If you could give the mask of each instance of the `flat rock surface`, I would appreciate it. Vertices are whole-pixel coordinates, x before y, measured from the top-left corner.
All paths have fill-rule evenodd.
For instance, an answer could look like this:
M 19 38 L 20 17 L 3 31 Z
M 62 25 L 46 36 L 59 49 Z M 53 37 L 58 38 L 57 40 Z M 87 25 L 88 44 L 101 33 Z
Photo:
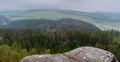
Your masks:
M 115 56 L 111 53 L 107 51 L 97 48 L 91 47 L 82 47 L 75 49 L 69 52 L 68 52 L 61 54 L 53 54 L 49 55 L 51 54 L 41 55 L 34 55 L 28 56 L 22 59 L 21 62 L 118 62 L 115 58 Z

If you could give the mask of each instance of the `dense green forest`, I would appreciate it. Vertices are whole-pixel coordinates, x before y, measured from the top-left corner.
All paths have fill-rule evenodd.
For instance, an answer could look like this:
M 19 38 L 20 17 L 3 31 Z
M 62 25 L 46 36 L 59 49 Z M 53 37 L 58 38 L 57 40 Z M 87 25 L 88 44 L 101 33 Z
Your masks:
M 94 31 L 95 30 L 96 31 L 101 30 L 99 28 L 89 23 L 81 21 L 82 20 L 78 20 L 69 18 L 64 18 L 66 19 L 54 20 L 40 19 L 32 19 L 18 20 L 15 21 L 3 22 L 8 24 L 0 26 L 2 28 L 8 28 L 12 29 L 17 28 L 18 29 L 23 28 L 32 29 L 36 30 L 49 32 L 50 31 L 58 31 L 63 30 L 68 31 L 75 30 L 90 31 Z
M 78 47 L 87 46 L 91 46 L 101 48 L 109 51 L 116 55 L 116 57 L 120 62 L 120 33 L 112 30 L 113 31 L 105 31 L 85 32 L 77 30 L 71 31 L 60 31 L 48 32 L 44 32 L 36 30 L 24 29 L 0 29 L 0 62 L 20 62 L 20 60 L 24 57 L 28 55 L 37 54 L 48 54 L 63 53 L 71 50 Z

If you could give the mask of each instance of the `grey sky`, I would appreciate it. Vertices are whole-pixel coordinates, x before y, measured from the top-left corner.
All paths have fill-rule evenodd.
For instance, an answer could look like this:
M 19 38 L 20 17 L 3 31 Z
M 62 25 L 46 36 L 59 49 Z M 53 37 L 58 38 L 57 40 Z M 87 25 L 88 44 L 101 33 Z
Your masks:
M 68 9 L 72 10 L 85 11 L 103 11 L 116 12 L 120 12 L 120 0 L 0 0 L 0 9 Z

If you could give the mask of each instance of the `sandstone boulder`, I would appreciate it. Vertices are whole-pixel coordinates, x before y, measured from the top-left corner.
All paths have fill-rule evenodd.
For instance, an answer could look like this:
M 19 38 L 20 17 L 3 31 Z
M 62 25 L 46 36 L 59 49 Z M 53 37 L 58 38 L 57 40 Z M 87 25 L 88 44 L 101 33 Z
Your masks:
M 22 59 L 21 62 L 118 62 L 115 58 L 115 56 L 111 53 L 107 51 L 97 48 L 91 47 L 82 47 L 75 49 L 69 52 L 68 52 L 61 54 L 55 54 L 51 55 L 53 54 L 49 55 L 51 54 L 41 55 L 34 55 L 28 56 Z

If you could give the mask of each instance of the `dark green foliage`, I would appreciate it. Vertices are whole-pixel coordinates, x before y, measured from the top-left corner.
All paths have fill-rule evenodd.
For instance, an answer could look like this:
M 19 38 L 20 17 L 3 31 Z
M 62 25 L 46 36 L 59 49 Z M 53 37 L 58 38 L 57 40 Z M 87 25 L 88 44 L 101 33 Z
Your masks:
M 108 32 L 110 31 L 89 32 L 77 31 L 63 31 L 47 32 L 41 32 L 36 30 L 20 29 L 0 29 L 0 38 L 1 36 L 0 43 L 0 61 L 3 62 L 20 62 L 20 59 L 27 55 L 38 54 L 49 54 L 62 53 L 68 51 L 69 51 L 78 47 L 85 46 L 91 46 L 101 48 L 109 51 L 116 55 L 116 56 L 119 61 L 120 57 L 120 42 L 119 36 L 120 36 L 117 32 L 117 35 L 116 32 L 112 31 Z
M 55 31 L 66 31 L 75 30 L 90 31 L 96 31 L 100 30 L 100 29 L 93 25 L 89 23 L 88 23 L 78 20 L 67 18 L 66 19 L 54 20 L 50 20 L 42 19 L 38 20 L 32 19 L 23 20 L 11 21 L 8 25 L 2 26 L 5 28 L 17 28 L 17 29 L 22 28 L 26 28 L 29 29 L 27 28 L 41 31 L 51 32 L 50 31 L 52 32 Z

